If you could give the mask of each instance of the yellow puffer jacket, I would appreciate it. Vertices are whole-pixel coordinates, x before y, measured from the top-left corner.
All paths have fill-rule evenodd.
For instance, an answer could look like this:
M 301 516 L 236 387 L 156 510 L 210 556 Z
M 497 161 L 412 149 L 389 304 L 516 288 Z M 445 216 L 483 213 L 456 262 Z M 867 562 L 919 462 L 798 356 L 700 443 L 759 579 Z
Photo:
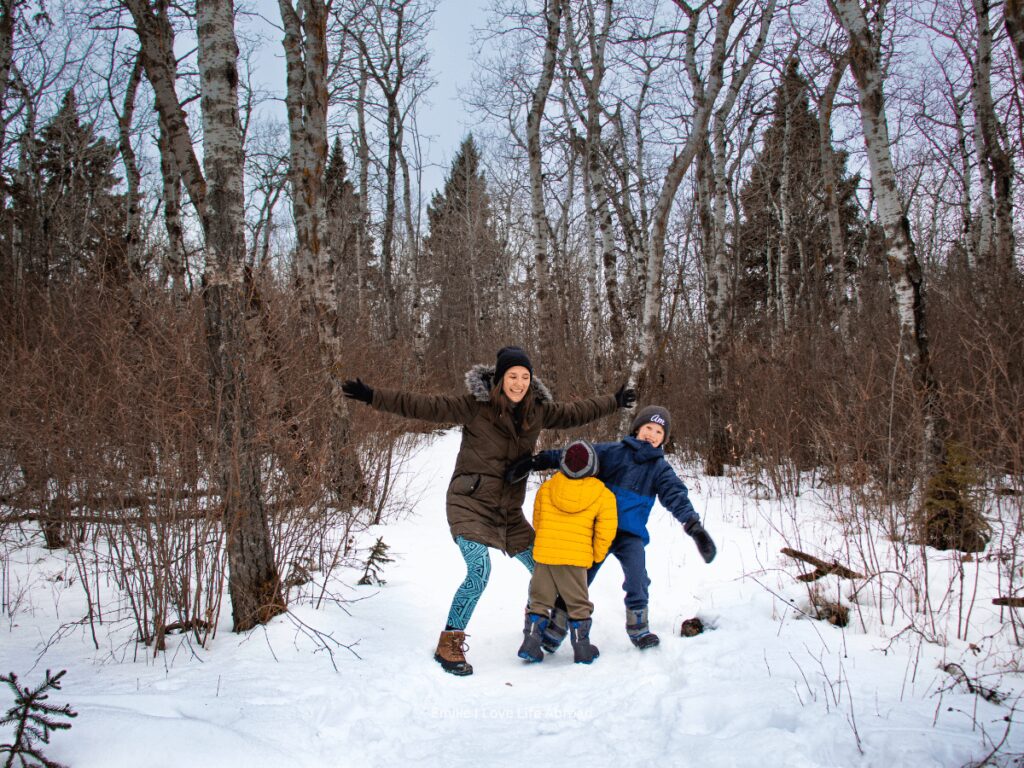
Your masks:
M 533 524 L 536 534 L 532 556 L 536 562 L 551 565 L 573 565 L 587 568 L 604 559 L 616 533 L 617 517 L 615 497 L 600 480 L 590 477 L 573 480 L 559 472 L 544 483 L 538 491 L 534 505 Z

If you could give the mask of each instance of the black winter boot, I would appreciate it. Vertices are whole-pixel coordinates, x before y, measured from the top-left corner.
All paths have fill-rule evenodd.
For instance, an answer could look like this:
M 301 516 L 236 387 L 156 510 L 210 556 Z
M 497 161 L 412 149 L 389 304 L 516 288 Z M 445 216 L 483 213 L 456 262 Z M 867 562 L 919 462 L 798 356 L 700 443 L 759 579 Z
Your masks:
M 518 651 L 519 658 L 532 663 L 542 662 L 544 658 L 542 647 L 543 633 L 548 624 L 548 618 L 539 614 L 528 613 L 525 619 L 524 632 L 524 640 Z
M 580 663 L 589 664 L 599 657 L 599 649 L 591 643 L 589 636 L 592 624 L 592 618 L 583 620 L 570 620 L 570 638 L 574 651 L 574 663 Z
M 627 618 L 626 629 L 632 643 L 637 647 L 642 650 L 660 645 L 660 638 L 649 630 L 648 609 L 644 608 L 626 610 Z
M 548 653 L 552 653 L 556 652 L 564 640 L 568 633 L 568 616 L 565 610 L 555 607 L 552 611 L 550 620 L 543 633 L 542 642 L 543 650 Z

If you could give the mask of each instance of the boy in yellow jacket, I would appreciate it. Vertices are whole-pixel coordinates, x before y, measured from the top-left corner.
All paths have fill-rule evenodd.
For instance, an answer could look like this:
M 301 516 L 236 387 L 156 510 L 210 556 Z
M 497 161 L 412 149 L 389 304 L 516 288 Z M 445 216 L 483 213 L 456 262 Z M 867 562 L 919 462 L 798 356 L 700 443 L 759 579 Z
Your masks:
M 559 465 L 560 471 L 544 483 L 538 491 L 534 507 L 533 525 L 536 533 L 532 552 L 536 565 L 531 579 L 523 642 L 518 652 L 519 657 L 530 662 L 543 661 L 542 638 L 556 600 L 560 594 L 566 603 L 575 662 L 588 664 L 598 657 L 600 651 L 589 642 L 593 608 L 588 595 L 587 571 L 595 563 L 604 559 L 616 534 L 617 518 L 615 497 L 596 476 L 598 469 L 597 453 L 591 444 L 581 440 L 570 444 L 563 453 Z

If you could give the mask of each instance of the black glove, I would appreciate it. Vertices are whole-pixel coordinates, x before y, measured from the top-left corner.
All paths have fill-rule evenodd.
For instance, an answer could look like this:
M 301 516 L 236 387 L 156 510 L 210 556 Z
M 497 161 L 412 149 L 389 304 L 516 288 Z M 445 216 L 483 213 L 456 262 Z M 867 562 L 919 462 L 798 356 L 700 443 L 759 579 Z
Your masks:
M 635 389 L 627 386 L 625 382 L 614 394 L 617 407 L 621 409 L 626 409 L 630 408 L 635 404 L 637 397 Z
M 511 484 L 515 484 L 525 480 L 531 471 L 538 468 L 535 464 L 535 457 L 530 455 L 525 455 L 509 464 L 504 475 L 506 483 Z
M 342 383 L 342 389 L 345 397 L 361 401 L 368 404 L 372 402 L 373 396 L 373 389 L 364 383 L 358 378 L 354 380 L 347 380 Z
M 706 531 L 698 520 L 692 520 L 684 525 L 685 532 L 693 538 L 700 554 L 706 563 L 711 563 L 714 559 L 717 553 L 717 548 L 710 536 Z

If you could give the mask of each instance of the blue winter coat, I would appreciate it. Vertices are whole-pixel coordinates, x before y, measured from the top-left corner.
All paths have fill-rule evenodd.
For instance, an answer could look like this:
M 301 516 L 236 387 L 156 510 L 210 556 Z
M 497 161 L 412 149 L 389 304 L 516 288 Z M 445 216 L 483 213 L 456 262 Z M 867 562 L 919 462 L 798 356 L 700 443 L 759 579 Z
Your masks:
M 647 522 L 656 498 L 681 524 L 700 519 L 688 498 L 688 489 L 665 459 L 663 450 L 628 435 L 620 441 L 611 443 L 600 443 L 594 446 L 598 455 L 599 467 L 597 476 L 616 496 L 618 516 L 618 529 L 639 536 L 646 546 L 649 541 Z M 552 468 L 557 467 L 561 456 L 560 449 L 542 452 L 538 464 Z

